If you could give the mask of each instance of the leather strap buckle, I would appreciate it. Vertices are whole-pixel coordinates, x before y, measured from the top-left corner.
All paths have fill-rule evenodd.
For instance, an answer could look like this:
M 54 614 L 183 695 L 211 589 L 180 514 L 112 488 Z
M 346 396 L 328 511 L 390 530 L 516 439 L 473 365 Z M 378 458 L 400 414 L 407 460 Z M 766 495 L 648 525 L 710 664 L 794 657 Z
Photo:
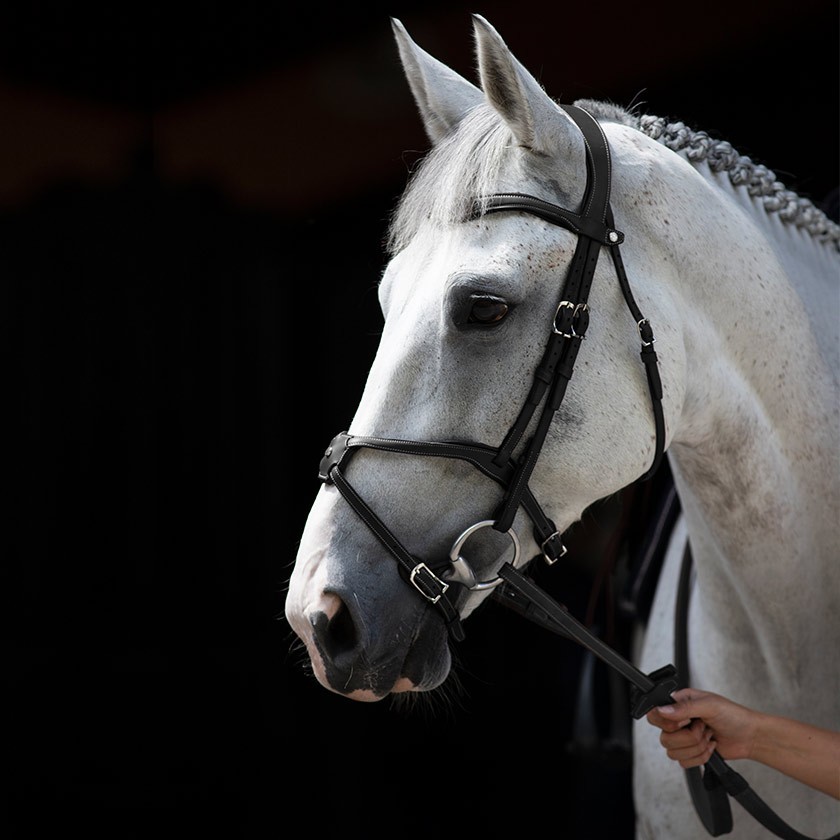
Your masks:
M 588 314 L 589 308 L 586 303 L 574 303 L 564 299 L 558 305 L 555 315 L 553 327 L 553 332 L 561 337 L 569 339 L 574 338 L 585 338 L 584 334 L 588 325 Z
M 428 600 L 433 604 L 437 604 L 441 597 L 448 590 L 449 585 L 437 577 L 429 568 L 425 563 L 421 562 L 416 565 L 410 573 L 410 583 Z
M 572 338 L 574 334 L 573 324 L 575 304 L 567 300 L 563 300 L 558 305 L 555 315 L 553 327 L 553 332 L 558 335 L 565 338 Z
M 640 336 L 642 347 L 648 347 L 653 345 L 655 341 L 652 328 L 647 318 L 642 318 L 637 324 Z
M 559 536 L 559 531 L 555 531 L 541 543 L 540 548 L 543 557 L 547 565 L 552 565 L 567 553 L 568 549 L 561 541 L 560 543 L 560 551 L 556 554 L 550 554 L 546 549 L 547 544 Z

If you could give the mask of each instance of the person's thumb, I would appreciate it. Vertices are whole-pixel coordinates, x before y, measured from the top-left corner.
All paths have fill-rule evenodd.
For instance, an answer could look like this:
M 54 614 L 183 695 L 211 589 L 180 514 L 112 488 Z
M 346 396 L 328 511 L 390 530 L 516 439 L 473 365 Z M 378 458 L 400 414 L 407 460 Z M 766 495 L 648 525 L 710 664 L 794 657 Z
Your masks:
M 672 698 L 675 702 L 658 707 L 658 712 L 668 719 L 681 721 L 688 723 L 691 719 L 702 717 L 702 713 L 699 707 L 702 703 L 701 699 L 692 695 L 690 689 L 683 689 L 673 693 Z

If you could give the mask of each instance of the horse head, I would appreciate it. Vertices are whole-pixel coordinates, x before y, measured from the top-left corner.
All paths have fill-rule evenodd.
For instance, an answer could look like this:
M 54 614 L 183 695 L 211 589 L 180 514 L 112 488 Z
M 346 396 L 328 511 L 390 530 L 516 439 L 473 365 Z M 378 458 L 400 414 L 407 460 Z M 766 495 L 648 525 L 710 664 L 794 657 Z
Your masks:
M 385 329 L 349 434 L 386 443 L 359 449 L 342 467 L 347 483 L 366 506 L 360 514 L 330 480 L 320 489 L 304 530 L 286 604 L 287 620 L 306 645 L 318 680 L 326 687 L 358 700 L 376 700 L 390 693 L 434 689 L 446 678 L 451 664 L 446 620 L 427 596 L 422 598 L 365 520 L 371 511 L 417 563 L 440 569 L 461 534 L 470 538 L 456 549 L 469 557 L 472 580 L 492 582 L 504 561 L 522 565 L 545 552 L 545 534 L 535 534 L 531 516 L 519 506 L 511 514 L 511 530 L 470 527 L 495 519 L 506 489 L 467 457 L 421 457 L 388 449 L 388 441 L 433 441 L 496 448 L 518 418 L 559 312 L 558 301 L 579 241 L 574 232 L 528 213 L 481 213 L 482 196 L 522 192 L 563 208 L 578 208 L 588 187 L 586 138 L 577 124 L 545 92 L 485 20 L 474 17 L 480 86 L 475 86 L 419 48 L 396 20 L 393 25 L 404 70 L 433 147 L 399 202 L 390 231 L 391 258 L 378 289 Z M 640 338 L 608 258 L 596 267 L 590 296 L 591 322 L 578 356 L 574 380 L 548 428 L 541 453 L 527 478 L 528 492 L 539 500 L 559 535 L 569 528 L 590 504 L 627 486 L 649 468 L 657 444 L 645 371 L 636 354 Z M 448 596 L 463 619 L 493 591 L 491 585 L 469 589 L 461 578 L 437 574 L 453 586 Z M 621 190 L 622 202 L 644 182 L 644 164 L 637 161 Z M 538 422 L 536 414 L 511 455 L 516 462 Z

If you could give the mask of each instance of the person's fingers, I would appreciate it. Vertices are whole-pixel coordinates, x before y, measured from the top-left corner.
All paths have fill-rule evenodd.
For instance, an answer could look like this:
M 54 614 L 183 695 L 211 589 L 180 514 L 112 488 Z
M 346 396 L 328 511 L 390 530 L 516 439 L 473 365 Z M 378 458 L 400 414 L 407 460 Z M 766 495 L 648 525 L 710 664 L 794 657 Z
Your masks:
M 687 727 L 691 722 L 691 718 L 686 717 L 681 719 L 668 719 L 663 717 L 658 727 L 664 730 L 664 731 L 671 732 Z
M 671 694 L 672 699 L 677 703 L 701 698 L 707 695 L 709 693 L 690 687 L 679 689 Z
M 689 688 L 679 690 L 673 693 L 672 697 L 675 702 L 658 707 L 654 710 L 663 721 L 673 721 L 678 722 L 680 726 L 685 726 L 690 719 L 702 718 L 713 712 L 714 695 L 694 689 Z
M 677 759 L 682 767 L 686 769 L 691 767 L 700 766 L 706 764 L 709 760 L 716 747 L 714 740 L 711 740 L 697 753 L 687 758 Z
M 702 720 L 698 720 L 692 721 L 691 725 L 671 732 L 663 731 L 660 735 L 660 743 L 667 749 L 674 750 L 679 749 L 694 748 L 708 740 L 711 735 L 711 731 L 705 725 Z
M 684 767 L 696 766 L 707 761 L 714 749 L 713 731 L 702 725 L 702 721 L 697 720 L 689 727 L 673 733 L 662 733 L 659 740 L 665 748 L 669 758 L 678 762 Z
M 667 732 L 672 732 L 685 726 L 690 723 L 690 719 L 686 718 L 681 720 L 674 719 L 675 715 L 663 715 L 658 708 L 654 708 L 646 716 L 649 723 Z

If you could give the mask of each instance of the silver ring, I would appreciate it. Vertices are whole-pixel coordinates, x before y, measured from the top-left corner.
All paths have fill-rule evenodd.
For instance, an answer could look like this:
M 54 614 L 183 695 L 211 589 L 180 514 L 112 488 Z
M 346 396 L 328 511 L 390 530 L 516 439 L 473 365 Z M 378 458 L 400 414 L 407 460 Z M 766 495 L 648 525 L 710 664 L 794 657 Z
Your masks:
M 449 553 L 452 569 L 446 572 L 444 576 L 446 580 L 460 583 L 469 589 L 475 591 L 480 591 L 494 588 L 504 581 L 499 577 L 484 581 L 478 581 L 473 570 L 465 558 L 460 555 L 461 549 L 468 538 L 474 533 L 482 528 L 491 527 L 495 524 L 495 520 L 485 520 L 468 527 L 455 541 Z M 510 563 L 515 566 L 521 552 L 520 544 L 517 536 L 512 528 L 506 532 L 513 542 L 514 550 L 514 556 Z

